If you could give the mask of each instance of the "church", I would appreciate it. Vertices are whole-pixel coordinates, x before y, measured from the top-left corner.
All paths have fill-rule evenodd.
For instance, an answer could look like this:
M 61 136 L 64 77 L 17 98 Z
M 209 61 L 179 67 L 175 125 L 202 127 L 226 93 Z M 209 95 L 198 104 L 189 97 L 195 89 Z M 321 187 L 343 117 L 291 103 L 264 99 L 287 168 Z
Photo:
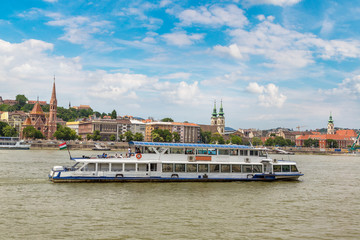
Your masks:
M 222 99 L 221 101 L 221 105 L 219 111 L 219 113 L 217 113 L 216 104 L 216 100 L 214 103 L 214 107 L 211 119 L 211 126 L 216 126 L 217 128 L 218 134 L 219 132 L 222 136 L 225 132 L 225 118 L 222 103 Z
M 44 113 L 40 105 L 39 101 L 36 102 L 32 110 L 22 125 L 20 136 L 22 138 L 24 138 L 23 133 L 23 129 L 28 126 L 32 126 L 43 134 L 45 139 L 52 139 L 55 132 L 56 132 L 57 128 L 56 120 L 57 108 L 57 104 L 55 84 L 55 77 L 54 79 L 52 93 L 50 103 L 50 109 L 49 113 Z

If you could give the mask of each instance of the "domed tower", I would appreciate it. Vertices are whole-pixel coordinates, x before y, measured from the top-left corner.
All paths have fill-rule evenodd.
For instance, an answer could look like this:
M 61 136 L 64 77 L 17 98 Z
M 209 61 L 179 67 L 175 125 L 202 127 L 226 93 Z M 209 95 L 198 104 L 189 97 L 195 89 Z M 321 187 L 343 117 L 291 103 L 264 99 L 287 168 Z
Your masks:
M 222 104 L 222 100 L 221 99 L 221 104 L 217 120 L 218 131 L 220 134 L 224 134 L 225 132 L 225 120 L 223 108 Z
M 334 124 L 333 121 L 332 116 L 330 111 L 330 116 L 328 122 L 327 130 L 327 134 L 335 134 Z
M 218 116 L 216 108 L 216 99 L 214 102 L 214 107 L 211 119 L 211 124 L 212 126 L 217 125 L 217 116 Z
M 56 113 L 57 115 L 57 101 L 56 97 L 55 80 L 55 75 L 53 85 L 52 94 L 50 102 L 50 109 L 48 123 L 48 128 L 47 137 L 48 139 L 52 139 L 55 132 L 56 132 L 57 128 L 56 119 L 57 121 Z

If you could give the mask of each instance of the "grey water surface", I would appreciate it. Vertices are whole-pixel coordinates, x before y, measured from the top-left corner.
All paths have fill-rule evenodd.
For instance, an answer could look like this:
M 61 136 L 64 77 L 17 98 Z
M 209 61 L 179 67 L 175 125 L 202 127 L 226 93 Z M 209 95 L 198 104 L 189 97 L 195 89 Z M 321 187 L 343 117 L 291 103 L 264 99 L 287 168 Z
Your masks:
M 305 174 L 300 181 L 286 182 L 240 182 L 218 183 L 52 183 L 48 181 L 47 175 L 53 165 L 71 165 L 66 151 L 52 150 L 0 150 L 0 239 L 360 239 L 360 157 L 344 156 L 295 155 L 289 158 L 298 162 L 298 168 Z M 71 155 L 96 154 L 90 151 L 73 151 Z M 289 157 L 277 155 L 278 159 Z

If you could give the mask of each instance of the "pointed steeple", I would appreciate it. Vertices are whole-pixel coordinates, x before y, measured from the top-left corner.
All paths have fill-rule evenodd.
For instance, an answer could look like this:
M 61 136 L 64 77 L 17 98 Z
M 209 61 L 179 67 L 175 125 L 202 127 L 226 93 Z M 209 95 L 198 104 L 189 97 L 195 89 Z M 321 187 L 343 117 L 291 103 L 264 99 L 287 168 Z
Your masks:
M 217 117 L 216 103 L 216 100 L 214 100 L 214 107 L 212 115 L 212 117 Z
M 222 103 L 222 99 L 221 101 L 221 104 L 219 112 L 219 117 L 223 117 L 224 115 Z
M 54 100 L 56 101 L 56 96 L 55 81 L 55 74 L 54 76 L 54 80 L 53 85 L 52 94 L 51 98 L 50 103 Z
M 37 98 L 37 101 L 34 106 L 31 112 L 29 113 L 31 114 L 44 115 L 44 113 L 41 107 L 39 102 L 39 98 Z
M 328 122 L 329 123 L 333 123 L 332 114 L 330 111 L 330 116 Z

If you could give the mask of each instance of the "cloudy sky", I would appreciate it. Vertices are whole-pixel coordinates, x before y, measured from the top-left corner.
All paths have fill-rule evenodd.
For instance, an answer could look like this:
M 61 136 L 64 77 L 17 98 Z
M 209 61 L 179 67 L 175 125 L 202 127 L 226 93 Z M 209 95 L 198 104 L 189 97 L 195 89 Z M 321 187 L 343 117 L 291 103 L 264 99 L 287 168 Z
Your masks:
M 0 95 L 5 99 L 13 99 L 18 94 L 24 94 L 30 99 L 50 100 L 53 76 L 56 75 L 58 106 L 67 107 L 70 101 L 73 106 L 83 104 L 90 105 L 94 110 L 107 113 L 115 109 L 119 115 L 131 115 L 146 118 L 151 116 L 157 119 L 170 117 L 177 121 L 186 121 L 209 125 L 214 102 L 223 103 L 227 126 L 235 128 L 253 128 L 264 129 L 276 127 L 311 129 L 326 127 L 329 114 L 333 115 L 335 127 L 359 128 L 360 110 L 359 104 L 360 90 L 360 0 L 323 1 L 303 0 L 272 0 L 196 1 L 178 0 L 147 1 L 139 0 L 130 1 L 116 0 L 19 0 L 1 2 L 0 15 Z

